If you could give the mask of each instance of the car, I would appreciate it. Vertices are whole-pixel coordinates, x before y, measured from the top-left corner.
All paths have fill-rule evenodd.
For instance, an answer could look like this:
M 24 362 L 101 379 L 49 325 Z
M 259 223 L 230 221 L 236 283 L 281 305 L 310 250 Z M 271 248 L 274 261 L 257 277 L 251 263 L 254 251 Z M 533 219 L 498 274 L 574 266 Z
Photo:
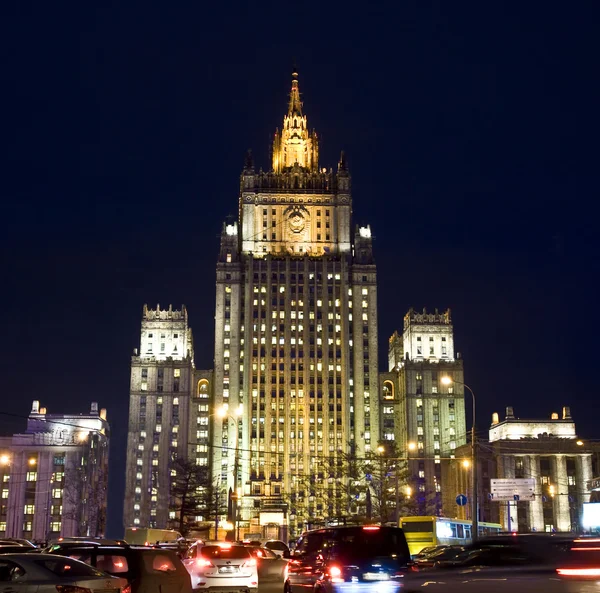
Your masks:
M 529 593 L 600 593 L 600 538 L 579 538 L 572 534 L 507 534 L 507 536 L 496 536 L 479 540 L 454 559 L 440 562 L 426 571 L 407 574 L 404 579 L 404 593 L 487 593 L 512 593 L 523 591 Z
M 258 561 L 252 554 L 249 546 L 221 542 L 216 545 L 192 545 L 182 562 L 191 576 L 192 588 L 196 590 L 204 590 L 237 591 L 245 593 L 257 593 L 258 585 Z
M 424 558 L 437 552 L 442 549 L 447 547 L 447 545 L 438 545 L 434 546 L 429 546 L 422 549 L 418 553 L 413 555 L 413 560 L 416 560 Z
M 463 553 L 466 549 L 464 546 L 452 545 L 448 546 L 445 546 L 422 557 L 414 560 L 413 568 L 419 570 L 420 570 L 432 567 L 441 561 L 452 560 L 458 555 Z
M 46 554 L 0 554 L 0 590 L 12 593 L 95 593 L 130 593 L 130 588 L 126 579 L 109 575 L 77 560 Z
M 18 538 L 2 538 L 0 541 L 0 546 L 7 545 L 19 546 L 29 548 L 37 548 L 37 546 L 30 541 L 26 539 Z
M 267 540 L 261 545 L 265 548 L 272 550 L 276 554 L 281 557 L 288 560 L 291 556 L 289 547 L 283 541 L 279 540 Z
M 257 561 L 257 570 L 259 579 L 259 583 L 272 580 L 284 583 L 287 575 L 288 561 L 268 548 L 257 546 L 248 546 L 250 551 Z
M 373 525 L 342 526 L 308 531 L 301 536 L 293 553 L 288 568 L 288 575 L 284 585 L 284 593 L 299 593 L 309 591 L 317 593 L 330 593 L 349 590 L 374 593 L 385 589 L 385 593 L 393 593 L 400 590 L 404 574 L 409 571 L 410 553 L 403 531 L 397 527 Z
M 31 547 L 19 544 L 11 544 L 7 543 L 7 544 L 0 543 L 0 554 L 15 553 L 30 553 L 39 551 L 39 548 Z
M 109 574 L 125 578 L 131 587 L 131 593 L 191 593 L 191 580 L 180 559 L 174 551 L 140 546 L 131 546 L 127 544 L 111 546 L 84 543 L 76 545 L 73 541 L 50 546 L 50 553 L 77 559 Z

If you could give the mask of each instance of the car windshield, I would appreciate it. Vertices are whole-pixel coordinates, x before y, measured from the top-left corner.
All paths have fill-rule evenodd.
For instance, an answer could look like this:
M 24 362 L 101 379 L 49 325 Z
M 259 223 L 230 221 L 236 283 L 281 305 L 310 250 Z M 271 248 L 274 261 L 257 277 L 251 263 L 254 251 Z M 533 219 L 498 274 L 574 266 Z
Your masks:
M 201 555 L 206 558 L 211 558 L 236 559 L 247 558 L 251 557 L 251 553 L 248 548 L 241 546 L 204 546 L 201 550 Z
M 76 560 L 68 558 L 63 558 L 59 557 L 53 558 L 33 558 L 36 556 L 32 554 L 33 562 L 37 565 L 56 575 L 62 576 L 85 577 L 99 577 L 106 576 L 103 572 Z

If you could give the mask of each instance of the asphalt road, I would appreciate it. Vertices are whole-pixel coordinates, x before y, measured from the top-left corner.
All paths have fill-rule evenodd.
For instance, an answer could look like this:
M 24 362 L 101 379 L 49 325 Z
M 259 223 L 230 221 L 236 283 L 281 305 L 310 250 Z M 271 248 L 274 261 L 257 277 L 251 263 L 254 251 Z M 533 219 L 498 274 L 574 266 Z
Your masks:
M 283 593 L 283 579 L 278 581 L 269 581 L 261 583 L 259 580 L 258 593 Z

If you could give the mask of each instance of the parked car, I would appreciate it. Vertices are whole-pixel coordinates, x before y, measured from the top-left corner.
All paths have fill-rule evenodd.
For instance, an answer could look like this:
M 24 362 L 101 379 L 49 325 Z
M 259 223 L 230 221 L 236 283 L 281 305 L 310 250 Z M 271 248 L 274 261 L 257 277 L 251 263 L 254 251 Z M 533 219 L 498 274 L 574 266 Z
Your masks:
M 180 559 L 174 551 L 140 546 L 130 546 L 126 544 L 118 546 L 106 546 L 87 543 L 75 545 L 71 542 L 51 546 L 51 553 L 75 558 L 109 574 L 125 578 L 131 586 L 131 593 L 191 593 L 191 582 L 190 577 Z
M 238 591 L 248 593 L 258 592 L 258 561 L 252 554 L 248 546 L 226 543 L 215 545 L 192 546 L 184 558 L 183 562 L 191 577 L 193 590 L 204 590 L 215 589 L 223 591 Z
M 516 534 L 481 539 L 454 559 L 442 561 L 427 571 L 407 574 L 404 580 L 404 593 L 479 593 L 483 591 L 491 593 L 513 593 L 517 592 L 538 593 L 600 593 L 600 540 L 581 538 L 572 535 L 556 534 Z
M 300 537 L 289 564 L 288 575 L 284 587 L 284 593 L 299 593 L 309 591 L 324 593 L 349 590 L 350 587 L 364 593 L 371 591 L 376 592 L 385 589 L 386 593 L 393 593 L 400 590 L 404 574 L 409 570 L 410 554 L 403 531 L 396 527 L 367 525 L 363 526 L 342 526 L 315 530 L 307 532 Z
M 74 559 L 45 554 L 0 554 L 0 590 L 10 593 L 81 593 L 85 592 L 112 593 L 130 593 L 130 588 L 126 579 L 109 575 L 105 573 Z

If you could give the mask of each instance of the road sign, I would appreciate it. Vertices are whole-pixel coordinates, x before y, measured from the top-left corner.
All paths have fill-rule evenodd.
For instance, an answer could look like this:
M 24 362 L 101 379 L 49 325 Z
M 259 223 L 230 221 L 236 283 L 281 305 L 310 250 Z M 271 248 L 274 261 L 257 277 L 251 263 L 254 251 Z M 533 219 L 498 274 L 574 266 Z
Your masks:
M 504 479 L 490 479 L 491 489 L 491 499 L 495 501 L 531 501 L 535 500 L 535 478 L 508 478 Z
M 459 506 L 465 506 L 467 503 L 467 497 L 463 494 L 459 494 L 456 498 L 456 504 Z

